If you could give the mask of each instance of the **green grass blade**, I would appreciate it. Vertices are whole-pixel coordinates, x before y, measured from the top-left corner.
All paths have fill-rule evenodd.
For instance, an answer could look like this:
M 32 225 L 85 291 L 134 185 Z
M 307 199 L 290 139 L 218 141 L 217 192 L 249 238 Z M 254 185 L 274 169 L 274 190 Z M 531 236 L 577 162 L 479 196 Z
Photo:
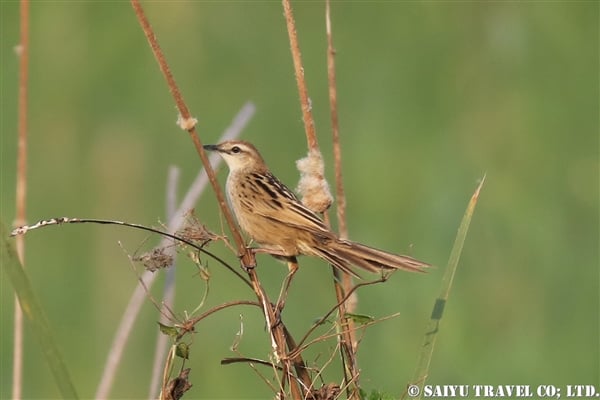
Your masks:
M 29 280 L 18 259 L 13 240 L 9 239 L 7 231 L 4 224 L 0 221 L 0 238 L 1 242 L 0 255 L 0 267 L 6 274 L 12 283 L 24 314 L 30 324 L 31 330 L 39 342 L 47 362 L 54 377 L 62 398 L 76 399 L 78 397 L 71 379 L 61 355 L 55 342 L 47 320 L 35 296 Z
M 413 384 L 419 387 L 418 396 L 413 396 L 417 392 L 409 393 L 412 397 L 421 398 L 422 390 L 428 375 L 435 342 L 439 329 L 439 325 L 443 314 L 444 308 L 450 292 L 464 243 L 467 234 L 474 210 L 478 200 L 480 192 L 485 180 L 484 176 L 471 198 L 458 230 L 456 237 L 443 278 L 439 297 L 435 301 L 430 320 L 427 326 L 423 341 L 422 348 L 413 380 Z

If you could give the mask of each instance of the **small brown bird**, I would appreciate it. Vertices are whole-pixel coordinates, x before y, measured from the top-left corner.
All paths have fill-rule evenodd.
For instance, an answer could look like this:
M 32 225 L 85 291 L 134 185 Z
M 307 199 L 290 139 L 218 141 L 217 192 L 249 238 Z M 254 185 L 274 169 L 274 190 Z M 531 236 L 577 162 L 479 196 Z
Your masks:
M 341 239 L 324 224 L 319 216 L 302 204 L 293 192 L 277 179 L 269 170 L 257 149 L 250 143 L 243 141 L 227 141 L 216 145 L 205 145 L 204 149 L 218 152 L 226 162 L 230 171 L 227 179 L 226 190 L 230 205 L 241 228 L 266 252 L 277 257 L 290 260 L 299 255 L 306 255 L 319 257 L 344 272 L 357 276 L 350 266 L 354 265 L 372 272 L 379 272 L 383 269 L 401 269 L 409 271 L 421 271 L 429 265 L 407 256 L 393 254 L 355 242 Z

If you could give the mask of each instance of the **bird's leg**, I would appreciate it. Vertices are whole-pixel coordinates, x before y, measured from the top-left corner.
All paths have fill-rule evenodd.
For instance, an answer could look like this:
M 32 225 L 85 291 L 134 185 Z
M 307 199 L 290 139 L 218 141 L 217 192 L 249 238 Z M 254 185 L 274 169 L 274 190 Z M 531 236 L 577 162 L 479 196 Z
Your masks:
M 279 260 L 287 262 L 289 272 L 283 282 L 275 308 L 276 314 L 279 316 L 285 305 L 285 302 L 292 279 L 298 268 L 297 258 L 295 256 L 291 256 L 282 250 L 267 248 L 251 248 L 252 253 L 255 254 L 261 253 L 268 254 Z
M 283 310 L 291 282 L 294 275 L 298 269 L 298 263 L 296 257 L 292 256 L 293 257 L 286 257 L 288 267 L 289 271 L 282 285 L 281 289 L 276 306 L 278 314 Z

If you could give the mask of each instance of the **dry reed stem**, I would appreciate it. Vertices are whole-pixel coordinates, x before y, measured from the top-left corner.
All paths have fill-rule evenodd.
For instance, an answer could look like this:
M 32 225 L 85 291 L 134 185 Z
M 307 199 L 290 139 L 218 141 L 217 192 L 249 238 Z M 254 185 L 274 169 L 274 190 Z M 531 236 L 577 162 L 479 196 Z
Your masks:
M 340 238 L 344 239 L 348 239 L 348 233 L 346 221 L 346 200 L 343 182 L 342 157 L 339 129 L 337 98 L 337 90 L 335 70 L 335 49 L 333 45 L 330 11 L 330 1 L 326 0 L 326 24 L 327 46 L 327 61 L 328 75 L 329 97 L 332 132 L 336 193 L 336 204 L 338 223 L 338 230 Z
M 340 141 L 337 100 L 337 90 L 335 70 L 335 51 L 332 32 L 330 0 L 325 1 L 325 14 L 327 45 L 327 65 L 330 111 L 332 131 L 335 176 L 338 228 L 340 238 L 348 238 L 348 233 L 345 214 L 346 210 L 346 200 L 343 183 L 342 162 L 342 155 Z M 343 330 L 340 339 L 342 359 L 344 363 L 348 397 L 359 398 L 359 370 L 356 360 L 357 343 L 355 336 L 354 322 L 344 317 L 345 313 L 354 311 L 355 295 L 348 298 L 354 301 L 341 301 L 352 286 L 352 278 L 349 274 L 341 273 L 334 268 L 333 273 L 338 279 L 334 280 L 336 296 L 339 303 L 339 313 L 340 325 Z M 348 361 L 344 362 L 344 354 Z M 353 378 L 348 380 L 349 376 Z
M 29 0 L 21 0 L 20 7 L 20 41 L 17 54 L 20 56 L 19 71 L 18 116 L 18 138 L 16 184 L 16 214 L 15 225 L 20 226 L 26 224 L 27 173 L 27 119 L 29 40 Z M 14 319 L 14 326 L 13 333 L 14 337 L 13 356 L 12 399 L 18 399 L 22 398 L 23 368 L 23 350 L 24 346 L 23 329 L 23 313 L 15 294 Z M 16 250 L 20 264 L 25 267 L 25 245 L 23 237 L 17 237 L 16 242 Z
M 302 63 L 301 54 L 297 36 L 293 14 L 289 0 L 282 0 L 290 44 L 294 67 L 295 75 L 299 92 L 303 119 L 309 149 L 319 151 L 319 148 L 312 113 L 312 109 L 304 75 L 304 69 Z

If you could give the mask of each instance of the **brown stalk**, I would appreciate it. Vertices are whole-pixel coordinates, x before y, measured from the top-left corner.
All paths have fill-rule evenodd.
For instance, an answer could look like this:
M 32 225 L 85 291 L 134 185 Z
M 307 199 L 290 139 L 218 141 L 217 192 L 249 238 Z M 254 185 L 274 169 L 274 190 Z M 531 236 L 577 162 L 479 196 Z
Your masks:
M 333 43 L 330 14 L 330 1 L 326 0 L 326 24 L 327 46 L 327 59 L 330 112 L 332 131 L 335 178 L 336 188 L 336 193 L 338 228 L 340 238 L 346 239 L 348 235 L 345 213 L 346 213 L 346 200 L 343 182 L 342 165 L 342 158 L 339 129 L 337 101 L 337 91 L 335 69 L 335 56 L 336 52 Z
M 335 51 L 332 35 L 330 1 L 326 0 L 325 5 L 325 14 L 327 45 L 327 65 L 330 109 L 332 132 L 335 176 L 338 226 L 340 238 L 348 238 L 348 233 L 345 215 L 346 207 L 346 200 L 343 183 L 342 164 L 342 157 L 340 141 L 337 100 L 337 90 L 335 70 Z M 353 305 L 341 299 L 346 298 L 345 294 L 352 288 L 352 277 L 348 274 L 340 272 L 334 269 L 334 273 L 337 278 L 334 282 L 336 297 L 339 303 L 339 311 L 340 325 L 343 329 L 340 342 L 343 361 L 347 370 L 346 379 L 347 385 L 347 394 L 349 398 L 359 398 L 359 370 L 356 360 L 357 345 L 353 321 L 344 317 L 347 311 L 354 311 L 347 309 Z
M 289 0 L 282 0 L 290 44 L 296 79 L 300 98 L 303 120 L 309 149 L 318 151 L 319 149 L 312 113 L 312 108 L 310 101 L 306 84 L 301 56 L 293 14 Z
M 256 263 L 254 253 L 246 248 L 244 241 L 224 198 L 223 194 L 195 128 L 195 124 L 190 124 L 186 128 L 202 161 L 218 201 L 221 211 L 224 215 L 238 249 L 238 255 L 249 276 L 251 283 L 263 310 L 270 333 L 272 345 L 276 355 L 283 363 L 283 385 L 289 380 L 292 397 L 299 400 L 303 398 L 302 393 L 296 381 L 288 375 L 291 364 L 286 354 L 286 340 L 283 325 L 280 320 L 259 281 L 254 267 Z M 181 117 L 185 121 L 191 121 L 192 117 L 185 103 L 154 33 L 148 21 L 138 0 L 131 0 L 132 7 L 144 32 L 173 97 Z M 310 115 L 310 110 L 307 106 L 304 114 Z M 313 128 L 313 137 L 316 146 L 316 140 Z M 306 105 L 309 99 L 306 95 Z M 311 386 L 309 381 L 307 386 Z
M 19 73 L 18 112 L 18 138 L 16 184 L 16 218 L 15 223 L 18 227 L 26 223 L 27 168 L 27 114 L 28 82 L 29 36 L 29 0 L 21 0 L 20 7 L 20 35 L 19 54 L 20 58 Z M 23 314 L 16 296 L 15 297 L 14 322 L 13 376 L 12 387 L 12 399 L 18 399 L 22 398 L 23 360 Z M 17 255 L 21 265 L 25 266 L 25 245 L 23 237 L 17 237 L 16 242 Z

